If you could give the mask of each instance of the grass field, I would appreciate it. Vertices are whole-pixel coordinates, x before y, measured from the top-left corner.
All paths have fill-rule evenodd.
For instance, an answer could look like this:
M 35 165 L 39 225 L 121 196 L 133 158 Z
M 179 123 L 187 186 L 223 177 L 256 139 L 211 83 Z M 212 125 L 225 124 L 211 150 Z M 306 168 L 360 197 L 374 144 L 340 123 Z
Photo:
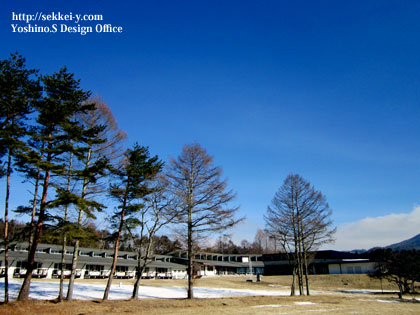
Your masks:
M 381 290 L 380 281 L 371 279 L 365 275 L 317 275 L 310 278 L 312 296 L 280 297 L 244 297 L 213 299 L 197 299 L 193 300 L 179 299 L 143 299 L 136 301 L 111 301 L 103 302 L 99 300 L 56 303 L 52 301 L 44 301 L 12 302 L 7 305 L 0 306 L 0 314 L 114 314 L 118 313 L 151 314 L 203 314 L 207 313 L 216 314 L 299 314 L 303 313 L 312 314 L 325 313 L 338 314 L 420 314 L 420 296 L 414 297 L 407 296 L 403 301 L 398 300 L 396 294 L 391 292 L 381 293 L 350 293 L 344 291 L 367 290 Z M 247 277 L 239 276 L 225 277 L 203 278 L 195 281 L 197 287 L 268 290 L 284 290 L 290 286 L 291 276 L 271 276 L 263 277 L 262 281 L 258 283 L 246 282 Z M 186 287 L 186 280 L 143 280 L 143 286 L 173 286 Z M 387 291 L 397 289 L 384 280 L 383 289 Z M 78 280 L 85 283 L 104 283 L 104 280 Z M 133 280 L 123 280 L 123 284 L 129 284 Z

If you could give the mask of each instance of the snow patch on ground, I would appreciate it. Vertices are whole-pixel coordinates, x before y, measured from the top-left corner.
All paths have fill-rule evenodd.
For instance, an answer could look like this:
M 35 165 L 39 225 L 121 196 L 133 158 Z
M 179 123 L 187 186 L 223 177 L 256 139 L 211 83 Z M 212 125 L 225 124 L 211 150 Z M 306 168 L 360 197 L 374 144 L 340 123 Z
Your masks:
M 340 310 L 338 309 L 334 309 L 328 310 L 318 309 L 316 310 L 305 310 L 305 312 L 322 312 L 320 313 L 327 312 L 334 312 Z
M 308 301 L 306 302 L 294 302 L 295 305 L 311 305 L 316 304 Z
M 194 296 L 198 298 L 216 298 L 242 296 L 289 296 L 290 292 L 285 290 L 284 291 L 278 290 L 274 291 L 264 290 L 250 290 L 238 289 L 216 288 L 197 288 L 194 288 Z M 186 288 L 182 287 L 168 286 L 140 286 L 139 298 L 187 298 L 187 293 Z M 32 281 L 30 288 L 30 298 L 37 299 L 45 299 L 45 300 L 57 298 L 59 290 L 59 283 L 46 281 Z M 83 300 L 102 299 L 106 284 L 97 284 L 77 283 L 76 280 L 73 293 L 73 298 Z M 110 290 L 109 299 L 113 300 L 124 299 L 128 299 L 132 296 L 133 285 L 124 285 L 116 283 L 112 285 Z M 9 294 L 11 300 L 16 299 L 23 281 L 15 280 L 9 280 Z M 4 291 L 4 281 L 0 281 L 0 292 Z M 67 284 L 64 284 L 64 291 L 66 295 L 67 290 Z M 0 301 L 4 300 L 4 296 L 0 295 Z
M 362 289 L 364 290 L 339 290 L 336 292 L 349 293 L 353 293 L 366 294 L 370 294 L 374 293 L 378 294 L 385 293 L 396 293 L 396 291 L 392 290 L 368 290 Z
M 284 307 L 284 305 L 259 305 L 255 306 L 250 307 L 252 308 L 273 308 Z
M 290 288 L 290 287 L 282 285 L 270 284 L 267 286 L 272 287 L 277 287 L 286 288 Z

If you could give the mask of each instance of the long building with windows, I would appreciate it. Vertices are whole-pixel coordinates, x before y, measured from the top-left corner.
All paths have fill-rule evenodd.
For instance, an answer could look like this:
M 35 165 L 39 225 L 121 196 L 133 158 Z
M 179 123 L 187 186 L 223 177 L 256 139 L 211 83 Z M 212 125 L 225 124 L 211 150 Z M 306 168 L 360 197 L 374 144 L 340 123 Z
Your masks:
M 292 273 L 292 267 L 285 254 L 229 254 L 207 253 L 196 253 L 193 258 L 194 266 L 194 273 L 196 277 L 223 275 L 239 275 L 243 274 L 266 275 L 284 275 Z M 374 270 L 375 265 L 368 257 L 347 252 L 329 251 L 317 251 L 309 255 L 309 270 L 311 274 L 336 274 L 369 273 Z M 109 277 L 114 254 L 113 250 L 86 248 L 80 248 L 76 272 L 76 277 L 85 279 L 96 278 L 105 278 Z M 154 255 L 147 264 L 142 278 L 182 279 L 186 277 L 188 257 L 186 251 L 179 251 L 166 255 Z M 33 272 L 33 277 L 44 278 L 59 278 L 61 274 L 62 245 L 39 244 L 35 256 L 36 268 Z M 9 257 L 9 276 L 17 278 L 24 277 L 26 273 L 26 263 L 28 255 L 28 243 L 18 243 L 10 246 Z M 130 279 L 135 277 L 137 263 L 137 253 L 119 250 L 116 271 L 113 277 Z M 65 254 L 64 271 L 64 277 L 69 277 L 73 253 L 73 247 L 67 247 Z M 0 275 L 4 276 L 4 248 L 0 248 Z
M 109 277 L 114 254 L 114 250 L 109 250 L 86 248 L 80 248 L 76 270 L 76 277 L 81 278 L 105 278 Z M 35 256 L 36 268 L 33 273 L 33 277 L 46 278 L 58 278 L 61 274 L 61 259 L 62 245 L 39 244 L 37 248 Z M 174 263 L 171 256 L 159 255 L 155 255 L 148 263 L 142 276 L 145 278 L 183 278 L 186 274 L 186 266 L 181 264 Z M 17 278 L 26 276 L 26 263 L 28 255 L 28 243 L 19 243 L 14 245 L 10 246 L 9 257 L 9 275 Z M 113 277 L 120 278 L 134 278 L 136 267 L 138 263 L 136 253 L 124 251 L 119 251 L 117 261 L 116 271 Z M 65 254 L 64 276 L 69 278 L 73 253 L 73 247 L 67 247 Z M 4 265 L 4 256 L 0 258 L 2 267 Z M 1 271 L 4 276 L 4 266 Z

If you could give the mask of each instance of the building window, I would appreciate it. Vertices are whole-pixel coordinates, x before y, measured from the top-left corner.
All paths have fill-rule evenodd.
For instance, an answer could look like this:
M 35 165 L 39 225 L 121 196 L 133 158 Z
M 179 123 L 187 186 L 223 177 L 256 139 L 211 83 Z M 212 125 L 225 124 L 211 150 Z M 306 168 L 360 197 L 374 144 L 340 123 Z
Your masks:
M 15 246 L 14 251 L 28 251 L 28 247 Z
M 72 264 L 64 264 L 64 270 L 71 270 L 72 268 Z M 61 270 L 61 263 L 55 263 L 54 265 L 54 269 Z
M 128 270 L 128 266 L 118 266 L 117 264 L 116 268 L 116 272 L 127 272 Z
M 104 270 L 104 266 L 102 265 L 86 265 L 86 268 L 85 269 L 89 271 L 102 271 Z
M 27 263 L 27 261 L 17 261 L 16 264 L 16 268 L 19 268 L 26 269 Z M 34 269 L 42 268 L 42 263 L 38 262 L 36 262 L 34 263 L 35 267 Z

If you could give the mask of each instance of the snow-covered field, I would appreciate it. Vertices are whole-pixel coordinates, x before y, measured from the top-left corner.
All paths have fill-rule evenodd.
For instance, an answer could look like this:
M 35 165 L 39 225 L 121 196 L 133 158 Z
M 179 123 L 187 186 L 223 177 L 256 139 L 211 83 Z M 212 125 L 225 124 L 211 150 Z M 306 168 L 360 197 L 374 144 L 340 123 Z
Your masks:
M 246 290 L 236 289 L 214 288 L 194 288 L 194 296 L 198 298 L 214 298 L 244 296 L 288 296 L 291 290 Z M 186 288 L 182 287 L 156 286 L 140 286 L 139 298 L 187 298 Z M 30 298 L 39 299 L 53 299 L 57 297 L 59 289 L 59 283 L 51 281 L 32 281 L 30 289 Z M 82 300 L 101 299 L 103 296 L 105 285 L 80 283 L 76 282 L 74 287 L 73 298 Z M 121 299 L 128 299 L 131 297 L 133 286 L 119 283 L 115 281 L 111 288 L 109 298 L 114 300 Z M 13 300 L 17 297 L 22 281 L 14 280 L 10 280 L 9 285 L 10 299 Z M 0 283 L 0 292 L 4 292 L 4 279 Z M 4 299 L 3 295 L 0 295 L 0 302 Z M 64 293 L 67 289 L 67 283 L 64 286 Z

